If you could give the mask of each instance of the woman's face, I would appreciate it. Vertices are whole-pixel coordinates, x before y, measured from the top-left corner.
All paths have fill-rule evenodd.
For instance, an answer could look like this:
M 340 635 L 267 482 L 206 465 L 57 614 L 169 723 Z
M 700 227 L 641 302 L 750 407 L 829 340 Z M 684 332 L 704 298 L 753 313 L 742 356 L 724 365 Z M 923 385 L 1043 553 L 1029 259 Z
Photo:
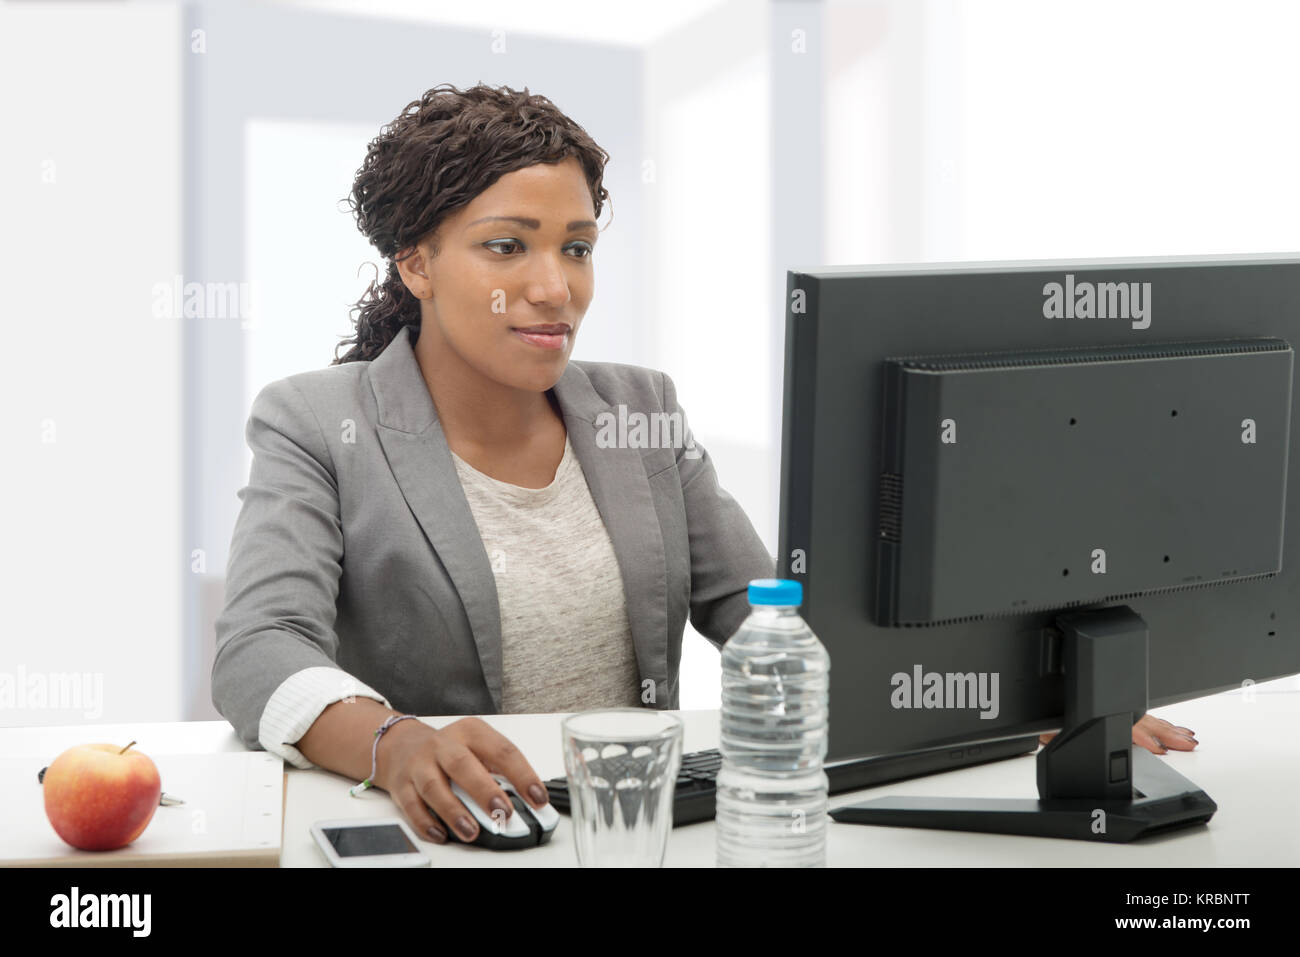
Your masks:
M 598 235 L 590 189 L 578 160 L 573 156 L 558 164 L 540 164 L 507 173 L 441 224 L 437 232 L 439 255 L 432 256 L 432 243 L 421 243 L 416 254 L 398 265 L 406 286 L 423 300 L 418 350 L 427 355 L 439 354 L 439 362 L 456 359 L 490 380 L 514 388 L 543 393 L 560 379 L 594 290 L 592 254 Z

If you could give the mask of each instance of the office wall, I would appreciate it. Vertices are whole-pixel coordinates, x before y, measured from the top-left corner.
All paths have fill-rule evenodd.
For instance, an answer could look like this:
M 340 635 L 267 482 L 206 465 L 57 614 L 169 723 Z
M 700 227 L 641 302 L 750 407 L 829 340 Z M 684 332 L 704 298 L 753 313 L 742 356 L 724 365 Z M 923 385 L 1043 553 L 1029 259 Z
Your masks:
M 771 552 L 776 546 L 779 434 L 769 398 L 780 382 L 773 382 L 773 354 L 782 348 L 773 334 L 779 303 L 771 297 L 770 67 L 767 34 L 768 13 L 760 5 L 741 0 L 716 7 L 658 39 L 645 50 L 645 95 L 641 112 L 646 150 L 640 161 L 646 214 L 642 224 L 650 256 L 646 268 L 651 335 L 642 364 L 664 369 L 672 378 L 694 434 L 712 458 L 722 485 L 744 509 Z M 720 700 L 719 654 L 688 622 L 682 650 L 680 696 L 682 708 L 717 708 Z
M 1256 0 L 1237 3 L 1102 0 L 1043 3 L 1036 0 L 886 0 L 875 2 L 828 1 L 828 114 L 826 162 L 826 256 L 829 263 L 1199 254 L 1300 250 L 1300 129 L 1291 121 L 1300 79 L 1294 44 L 1300 33 L 1300 8 L 1292 3 Z
M 960 203 L 951 206 L 950 246 L 986 257 L 1129 255 L 1300 250 L 1300 127 L 1293 121 L 1300 84 L 1300 60 L 1294 55 L 1300 31 L 1300 6 L 1282 2 L 1207 3 L 1122 3 L 1106 0 L 1089 6 L 1087 17 L 1044 4 L 1002 2 L 977 17 L 968 8 L 959 28 L 967 63 L 948 121 L 961 132 Z
M 181 542 L 180 326 L 175 315 L 155 313 L 155 283 L 169 284 L 180 269 L 180 71 L 185 49 L 178 8 L 166 5 L 123 6 L 88 4 L 10 4 L 0 7 L 0 62 L 3 66 L 0 178 L 8 187 L 0 232 L 5 358 L 0 390 L 7 426 L 0 494 L 4 512 L 0 535 L 0 726 L 173 719 L 182 713 L 180 581 L 191 561 Z

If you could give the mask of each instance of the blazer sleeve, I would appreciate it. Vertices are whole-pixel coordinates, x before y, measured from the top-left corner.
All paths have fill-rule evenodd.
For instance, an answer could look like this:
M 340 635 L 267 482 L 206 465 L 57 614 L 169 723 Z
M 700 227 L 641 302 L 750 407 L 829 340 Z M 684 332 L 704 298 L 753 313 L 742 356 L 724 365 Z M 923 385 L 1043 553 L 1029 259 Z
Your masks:
M 242 506 L 234 528 L 227 566 L 225 607 L 215 622 L 216 642 L 212 676 L 213 705 L 231 723 L 246 748 L 259 749 L 259 727 L 267 702 L 289 676 L 309 668 L 337 668 L 340 688 L 356 685 L 336 664 L 338 641 L 334 628 L 343 550 L 343 539 L 336 475 L 323 433 L 303 395 L 291 381 L 283 378 L 263 388 L 253 402 L 245 434 L 253 455 L 248 485 L 238 493 Z
M 693 627 L 720 649 L 749 614 L 748 583 L 754 579 L 774 577 L 776 564 L 741 506 L 720 486 L 715 468 L 706 450 L 695 442 L 677 399 L 675 387 L 668 374 L 662 374 L 662 402 L 666 413 L 681 415 L 684 442 L 675 452 L 686 512 L 691 568 L 690 620 Z

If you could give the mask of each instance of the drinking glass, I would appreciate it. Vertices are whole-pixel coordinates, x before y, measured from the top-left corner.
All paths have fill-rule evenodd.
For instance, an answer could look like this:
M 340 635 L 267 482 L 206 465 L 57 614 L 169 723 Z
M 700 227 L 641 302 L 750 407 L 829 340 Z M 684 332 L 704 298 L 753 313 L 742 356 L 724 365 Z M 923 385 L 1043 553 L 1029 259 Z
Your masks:
M 562 738 L 575 843 L 579 866 L 614 867 L 661 867 L 671 826 L 676 779 L 681 765 L 683 726 L 680 718 L 668 712 L 637 708 L 617 708 L 573 714 L 562 721 Z

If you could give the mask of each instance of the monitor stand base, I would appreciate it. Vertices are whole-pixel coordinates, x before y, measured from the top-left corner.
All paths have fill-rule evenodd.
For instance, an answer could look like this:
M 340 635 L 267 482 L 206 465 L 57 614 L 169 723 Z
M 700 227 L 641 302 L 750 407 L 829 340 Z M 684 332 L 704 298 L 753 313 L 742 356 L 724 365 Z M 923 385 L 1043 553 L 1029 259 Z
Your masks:
M 972 831 L 1123 843 L 1162 832 L 1207 823 L 1218 808 L 1208 795 L 1153 754 L 1140 749 L 1133 754 L 1136 776 L 1134 799 L 1127 801 L 1076 799 L 1045 800 L 911 797 L 882 798 L 832 810 L 829 817 L 841 823 Z
M 1127 606 L 1064 613 L 1056 618 L 1062 641 L 1062 668 L 1065 685 L 1064 730 L 1037 755 L 1038 800 L 955 798 L 882 798 L 830 811 L 830 817 L 839 822 L 1041 836 L 1119 843 L 1208 822 L 1218 808 L 1206 793 L 1149 752 L 1131 747 L 1132 725 L 1145 713 L 1147 704 L 1147 630 L 1145 622 Z

